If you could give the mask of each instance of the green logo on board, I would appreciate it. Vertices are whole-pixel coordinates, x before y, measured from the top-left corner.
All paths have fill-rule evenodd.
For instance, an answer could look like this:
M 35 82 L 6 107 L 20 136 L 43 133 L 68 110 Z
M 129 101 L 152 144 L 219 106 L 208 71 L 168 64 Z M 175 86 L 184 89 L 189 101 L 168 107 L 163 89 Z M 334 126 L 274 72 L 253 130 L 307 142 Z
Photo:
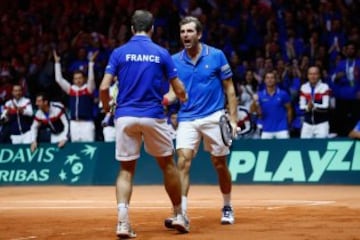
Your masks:
M 246 174 L 253 173 L 253 182 L 283 182 L 287 180 L 295 182 L 318 182 L 326 172 L 343 171 L 360 171 L 360 141 L 329 141 L 323 154 L 319 151 L 313 150 L 287 150 L 284 155 L 279 155 L 276 151 L 264 150 L 258 151 L 257 155 L 252 151 L 233 151 L 230 157 L 229 168 L 232 175 L 232 181 L 236 181 L 241 174 Z M 310 174 L 306 174 L 304 163 L 306 162 L 311 164 Z M 276 169 L 269 170 L 269 162 L 276 163 L 277 167 Z M 347 158 L 346 156 L 351 156 Z M 353 149 L 354 142 L 355 144 Z
M 96 151 L 97 148 L 90 145 L 84 145 L 85 148 L 76 153 L 70 154 L 72 155 L 67 155 L 63 165 L 58 176 L 59 176 L 60 180 L 64 182 L 69 181 L 72 183 L 74 183 L 78 182 L 84 169 L 84 164 L 86 164 L 86 161 L 92 160 Z
M 30 182 L 44 183 L 58 181 L 65 183 L 75 183 L 79 182 L 81 178 L 92 163 L 97 147 L 87 144 L 79 144 L 80 148 L 75 147 L 60 149 L 49 144 L 49 147 L 40 147 L 33 152 L 26 146 L 2 148 L 0 150 L 0 183 L 32 183 Z

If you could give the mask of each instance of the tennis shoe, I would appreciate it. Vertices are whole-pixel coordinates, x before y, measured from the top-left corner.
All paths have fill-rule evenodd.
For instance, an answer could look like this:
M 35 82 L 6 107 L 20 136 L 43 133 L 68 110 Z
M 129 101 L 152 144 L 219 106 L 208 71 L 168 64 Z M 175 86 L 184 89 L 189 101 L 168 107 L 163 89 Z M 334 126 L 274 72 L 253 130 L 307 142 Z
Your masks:
M 121 239 L 131 238 L 135 238 L 136 236 L 136 234 L 131 227 L 130 223 L 126 222 L 118 222 L 116 232 L 117 237 Z
M 224 206 L 222 210 L 221 224 L 225 225 L 228 224 L 234 224 L 235 221 L 234 214 L 233 210 L 231 206 Z
M 174 216 L 172 217 L 166 218 L 164 221 L 164 223 L 165 227 L 170 229 L 174 229 L 173 222 L 175 219 L 176 221 L 176 216 Z
M 173 219 L 172 224 L 173 228 L 174 228 L 181 233 L 188 233 L 190 230 L 190 224 L 188 219 L 186 215 L 184 214 L 178 214 L 174 220 Z

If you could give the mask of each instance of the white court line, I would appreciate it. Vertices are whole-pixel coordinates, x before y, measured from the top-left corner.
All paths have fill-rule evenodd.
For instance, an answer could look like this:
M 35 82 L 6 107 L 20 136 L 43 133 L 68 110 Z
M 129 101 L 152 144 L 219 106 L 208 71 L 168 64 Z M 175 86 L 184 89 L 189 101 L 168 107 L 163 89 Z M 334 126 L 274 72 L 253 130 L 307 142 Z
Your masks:
M 9 240 L 24 240 L 33 239 L 37 239 L 37 237 L 35 236 L 29 236 L 27 237 L 13 238 Z
M 115 202 L 115 200 L 107 200 L 109 201 L 103 200 L 13 200 L 7 201 L 0 201 L 0 204 L 9 204 L 13 203 L 18 204 L 18 203 L 22 204 L 25 203 L 32 204 L 36 204 L 41 203 L 50 204 L 55 203 L 53 204 L 64 203 L 69 204 L 69 203 L 73 204 L 102 203 L 111 204 Z M 336 202 L 335 201 L 323 200 L 278 200 L 274 199 L 264 200 L 258 200 L 254 199 L 248 200 L 243 200 L 235 199 L 231 202 L 236 202 L 241 204 L 248 203 L 254 204 L 258 203 L 279 204 L 304 204 L 321 203 L 325 203 L 327 204 Z M 131 204 L 167 204 L 170 202 L 167 200 L 158 200 L 149 202 L 139 201 L 132 201 Z M 199 204 L 211 204 L 219 202 L 215 200 L 189 200 L 189 203 L 192 204 L 196 203 Z
M 0 207 L 0 210 L 8 210 L 29 209 L 116 209 L 116 206 L 111 207 L 101 206 L 14 206 L 12 207 Z M 170 207 L 171 206 L 165 207 L 161 207 L 147 206 L 145 207 L 135 206 L 130 207 L 133 209 L 169 209 Z M 209 206 L 210 207 L 190 207 L 188 208 L 195 209 L 207 209 L 214 208 Z
M 0 210 L 25 209 L 111 209 L 115 208 L 115 201 L 103 201 L 75 200 L 77 201 L 69 200 L 50 200 L 30 201 L 0 201 Z M 239 208 L 255 209 L 262 208 L 271 209 L 269 210 L 296 206 L 316 206 L 327 205 L 336 203 L 336 201 L 312 200 L 232 200 L 234 207 Z M 169 201 L 157 201 L 151 202 L 135 201 L 131 203 L 133 209 L 169 209 Z M 196 209 L 206 209 L 213 208 L 214 206 L 219 204 L 218 201 L 189 201 L 189 208 Z M 167 206 L 154 206 L 158 204 L 165 205 Z M 33 206 L 29 206 L 30 203 Z M 101 204 L 103 205 L 96 205 Z M 141 205 L 143 206 L 136 206 Z
M 84 203 L 112 203 L 116 201 L 108 201 L 100 200 L 102 201 L 96 200 L 12 200 L 10 201 L 0 201 L 0 204 L 5 203 L 28 203 L 32 204 L 37 203 L 79 203 L 83 204 Z

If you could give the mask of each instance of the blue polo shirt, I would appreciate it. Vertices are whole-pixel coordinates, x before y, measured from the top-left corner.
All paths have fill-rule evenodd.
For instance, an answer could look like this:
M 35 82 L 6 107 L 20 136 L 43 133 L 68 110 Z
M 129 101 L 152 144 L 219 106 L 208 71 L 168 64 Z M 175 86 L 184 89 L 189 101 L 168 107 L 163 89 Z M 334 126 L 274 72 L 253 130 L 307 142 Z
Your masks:
M 263 131 L 268 132 L 275 132 L 284 130 L 288 130 L 287 110 L 284 105 L 291 102 L 289 94 L 283 90 L 277 88 L 273 95 L 269 95 L 266 89 L 259 92 L 259 103 L 261 108 L 262 114 L 261 122 Z
M 187 54 L 185 50 L 183 50 L 178 53 L 173 55 L 173 59 L 178 72 L 179 77 L 183 82 L 189 97 L 187 102 L 181 105 L 178 115 L 178 121 L 191 121 L 196 119 L 205 117 L 225 107 L 225 97 L 222 82 L 224 80 L 232 77 L 232 72 L 224 53 L 220 50 L 209 46 L 205 44 L 202 44 L 202 51 L 198 61 L 194 64 Z
M 134 35 L 129 42 L 114 50 L 111 55 L 107 66 L 104 72 L 118 77 L 118 87 L 117 106 L 115 112 L 115 118 L 126 116 L 140 117 L 161 118 L 165 118 L 163 107 L 161 103 L 164 94 L 168 93 L 169 87 L 169 81 L 177 76 L 177 72 L 170 55 L 167 50 L 152 42 L 148 36 L 142 35 Z

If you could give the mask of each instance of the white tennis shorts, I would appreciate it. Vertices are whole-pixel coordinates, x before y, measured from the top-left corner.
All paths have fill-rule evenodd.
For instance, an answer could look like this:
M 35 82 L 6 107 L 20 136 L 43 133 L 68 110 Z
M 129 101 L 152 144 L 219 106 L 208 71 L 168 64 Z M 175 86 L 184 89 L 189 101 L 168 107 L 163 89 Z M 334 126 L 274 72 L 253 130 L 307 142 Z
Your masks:
M 166 119 L 162 119 L 131 117 L 120 117 L 115 120 L 116 136 L 116 143 L 115 156 L 118 161 L 129 161 L 137 159 L 140 157 L 141 145 L 144 140 L 144 148 L 146 152 L 155 157 L 171 156 L 174 152 L 174 148 L 172 138 Z
M 202 138 L 204 145 L 204 150 L 211 153 L 211 155 L 216 156 L 224 156 L 229 154 L 229 149 L 223 142 L 220 130 L 219 123 L 220 117 L 225 111 L 221 110 L 203 118 L 190 121 L 181 121 L 178 126 L 176 136 L 176 149 L 192 149 L 194 152 L 194 157 L 198 150 Z
M 115 142 L 116 136 L 115 132 L 116 134 L 115 127 L 113 126 L 107 126 L 103 127 L 103 130 L 104 142 Z

